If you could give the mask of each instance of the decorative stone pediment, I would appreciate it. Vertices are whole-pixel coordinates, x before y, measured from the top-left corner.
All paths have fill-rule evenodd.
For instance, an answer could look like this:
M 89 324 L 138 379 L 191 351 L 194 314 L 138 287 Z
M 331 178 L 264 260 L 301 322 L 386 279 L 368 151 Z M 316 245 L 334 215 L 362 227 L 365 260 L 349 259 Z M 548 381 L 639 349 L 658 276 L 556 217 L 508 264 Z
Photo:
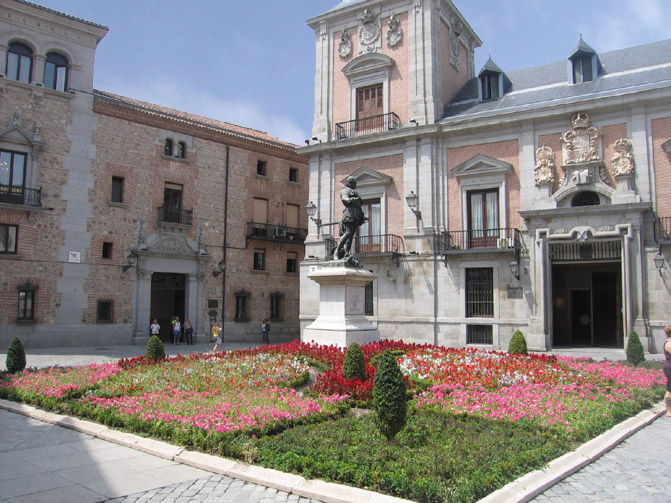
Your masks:
M 481 154 L 479 154 L 452 169 L 455 178 L 459 179 L 467 177 L 476 177 L 496 175 L 505 175 L 513 170 L 513 164 Z
M 343 73 L 349 78 L 362 74 L 382 70 L 387 71 L 395 65 L 395 61 L 390 57 L 383 54 L 373 53 L 360 56 L 351 61 L 343 67 Z
M 587 113 L 581 112 L 574 114 L 571 120 L 572 129 L 563 133 L 560 137 L 563 143 L 563 164 L 567 165 L 600 160 L 600 142 L 601 132 L 598 128 L 591 126 L 591 121 Z
M 153 241 L 147 245 L 146 253 L 151 254 L 170 255 L 184 257 L 194 257 L 200 255 L 198 248 L 189 240 L 185 234 L 174 232 L 165 232 L 163 231 L 154 237 Z
M 42 149 L 43 143 L 40 134 L 39 125 L 35 125 L 32 133 L 27 130 L 22 124 L 20 110 L 16 109 L 13 115 L 11 124 L 7 127 L 0 131 L 0 141 L 3 141 L 17 144 L 26 145 L 32 148 L 34 152 L 38 152 Z
M 537 162 L 534 168 L 535 172 L 535 183 L 537 187 L 544 184 L 551 184 L 554 182 L 555 162 L 555 156 L 553 151 L 550 147 L 542 146 L 536 151 L 536 158 Z
M 357 180 L 357 187 L 388 185 L 393 181 L 392 177 L 367 167 L 363 167 L 350 175 Z M 347 177 L 340 181 L 343 185 Z

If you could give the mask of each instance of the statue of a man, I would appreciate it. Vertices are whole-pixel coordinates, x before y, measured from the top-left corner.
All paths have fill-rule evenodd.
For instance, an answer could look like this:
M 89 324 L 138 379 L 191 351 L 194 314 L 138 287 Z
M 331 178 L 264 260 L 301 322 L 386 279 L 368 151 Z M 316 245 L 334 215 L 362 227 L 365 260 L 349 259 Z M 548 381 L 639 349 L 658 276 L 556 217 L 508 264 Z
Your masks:
M 357 183 L 355 178 L 350 176 L 345 180 L 345 186 L 341 191 L 340 195 L 342 203 L 345 207 L 340 225 L 340 231 L 341 237 L 338 244 L 333 253 L 333 258 L 337 260 L 345 258 L 351 257 L 351 251 L 352 243 L 358 227 L 364 223 L 366 219 L 362 210 L 362 202 L 361 198 L 356 190 Z

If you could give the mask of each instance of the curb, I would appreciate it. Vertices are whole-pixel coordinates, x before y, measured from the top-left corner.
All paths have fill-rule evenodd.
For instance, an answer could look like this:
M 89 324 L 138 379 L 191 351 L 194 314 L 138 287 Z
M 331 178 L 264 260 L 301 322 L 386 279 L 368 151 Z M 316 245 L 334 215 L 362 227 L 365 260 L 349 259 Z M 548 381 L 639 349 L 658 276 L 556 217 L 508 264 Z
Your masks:
M 38 420 L 74 430 L 91 436 L 202 470 L 295 494 L 302 497 L 316 499 L 326 503 L 414 503 L 408 500 L 339 484 L 307 479 L 299 476 L 182 448 L 168 443 L 119 431 L 88 421 L 44 411 L 27 405 L 0 399 L 0 408 Z M 550 462 L 546 468 L 530 472 L 478 501 L 478 503 L 522 503 L 527 502 L 555 484 L 586 466 L 665 413 L 665 404 L 661 402 L 620 423 L 574 450 Z
M 150 454 L 165 459 L 213 473 L 280 490 L 308 498 L 313 498 L 326 503 L 415 503 L 411 501 L 353 487 L 317 480 L 309 480 L 300 476 L 286 473 L 195 451 L 190 451 L 168 443 L 115 430 L 99 424 L 76 418 L 44 411 L 27 405 L 0 399 L 0 409 L 19 414 L 38 420 L 77 431 L 81 433 Z

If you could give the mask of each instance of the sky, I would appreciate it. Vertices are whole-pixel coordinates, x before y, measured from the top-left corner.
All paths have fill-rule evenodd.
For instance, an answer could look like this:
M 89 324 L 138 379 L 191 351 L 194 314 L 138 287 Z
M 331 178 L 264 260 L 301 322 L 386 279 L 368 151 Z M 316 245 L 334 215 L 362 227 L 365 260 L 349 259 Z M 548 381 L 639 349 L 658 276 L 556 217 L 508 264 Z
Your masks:
M 97 89 L 266 132 L 275 137 L 300 145 L 311 136 L 314 104 L 315 34 L 305 21 L 335 7 L 339 0 L 33 0 L 37 4 L 109 27 L 109 31 L 97 48 L 94 83 Z M 671 38 L 671 10 L 665 0 L 452 0 L 483 42 L 476 51 L 476 74 L 490 55 L 503 72 L 566 60 L 581 37 L 599 53 Z

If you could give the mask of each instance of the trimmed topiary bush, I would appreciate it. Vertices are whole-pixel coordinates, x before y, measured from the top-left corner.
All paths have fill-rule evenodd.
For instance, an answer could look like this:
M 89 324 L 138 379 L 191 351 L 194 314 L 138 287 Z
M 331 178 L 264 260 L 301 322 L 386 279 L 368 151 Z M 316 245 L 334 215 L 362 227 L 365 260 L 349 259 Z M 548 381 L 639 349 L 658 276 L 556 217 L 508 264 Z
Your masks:
M 18 337 L 14 337 L 9 346 L 7 351 L 6 364 L 7 370 L 11 373 L 15 373 L 23 371 L 26 366 L 26 358 L 24 346 Z
M 508 352 L 511 354 L 519 354 L 526 355 L 528 354 L 527 345 L 525 338 L 523 334 L 520 330 L 516 330 L 511 339 L 509 345 Z
M 366 377 L 366 369 L 364 355 L 358 343 L 354 342 L 347 348 L 344 358 L 343 369 L 343 377 L 346 379 L 359 379 L 364 381 Z
M 385 350 L 375 375 L 374 382 L 372 406 L 376 413 L 375 422 L 379 430 L 388 440 L 392 440 L 398 432 L 402 430 L 407 420 L 407 403 L 406 391 L 407 387 L 398 363 L 389 350 Z
M 146 352 L 146 357 L 152 360 L 157 361 L 165 358 L 166 356 L 163 344 L 159 337 L 154 334 L 149 340 L 147 345 Z
M 636 331 L 632 331 L 629 337 L 627 346 L 626 351 L 627 360 L 635 366 L 645 361 L 644 350 L 641 341 Z

